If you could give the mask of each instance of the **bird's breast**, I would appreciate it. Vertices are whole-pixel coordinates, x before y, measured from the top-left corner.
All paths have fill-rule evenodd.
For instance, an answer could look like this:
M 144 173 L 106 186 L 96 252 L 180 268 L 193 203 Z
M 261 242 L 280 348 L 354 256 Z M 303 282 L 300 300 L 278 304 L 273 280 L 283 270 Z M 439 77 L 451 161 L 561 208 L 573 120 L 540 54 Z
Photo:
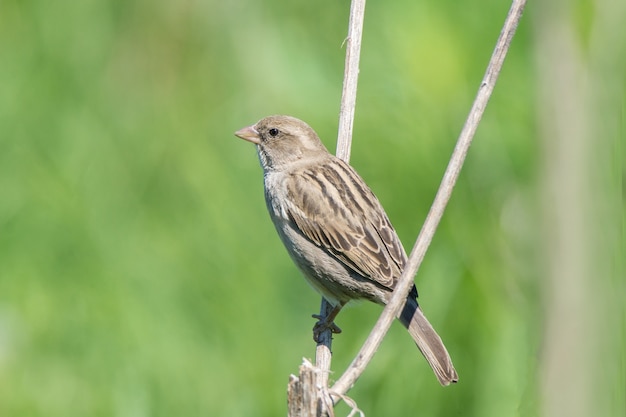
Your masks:
M 287 197 L 287 190 L 285 184 L 285 176 L 281 173 L 271 172 L 265 174 L 264 183 L 265 198 L 268 211 L 274 222 L 278 220 L 288 220 L 288 211 L 285 205 L 290 201 Z

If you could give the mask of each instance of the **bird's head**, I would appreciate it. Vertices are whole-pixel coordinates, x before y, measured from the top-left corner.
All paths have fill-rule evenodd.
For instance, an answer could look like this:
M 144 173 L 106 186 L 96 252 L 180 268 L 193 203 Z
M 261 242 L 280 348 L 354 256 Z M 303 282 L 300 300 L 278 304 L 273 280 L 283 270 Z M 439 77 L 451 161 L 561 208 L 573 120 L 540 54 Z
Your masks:
M 289 116 L 277 115 L 264 118 L 253 125 L 239 130 L 234 134 L 240 138 L 256 144 L 261 162 L 264 170 L 273 170 L 282 169 L 305 158 L 326 157 L 328 153 L 315 131 L 306 123 L 298 119 Z

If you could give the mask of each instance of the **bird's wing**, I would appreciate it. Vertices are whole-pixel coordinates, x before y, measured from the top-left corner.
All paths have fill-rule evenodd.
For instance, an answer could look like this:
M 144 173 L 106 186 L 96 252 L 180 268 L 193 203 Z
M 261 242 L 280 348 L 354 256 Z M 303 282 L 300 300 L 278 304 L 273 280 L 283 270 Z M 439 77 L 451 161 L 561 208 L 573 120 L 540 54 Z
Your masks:
M 357 273 L 381 286 L 393 289 L 406 261 L 406 255 L 399 239 L 379 201 L 361 178 L 349 165 L 338 159 L 332 158 L 333 163 L 317 165 L 314 170 L 309 169 L 301 170 L 289 176 L 285 185 L 287 190 L 289 205 L 285 207 L 287 215 L 297 227 L 301 233 L 317 245 L 326 249 L 338 259 Z

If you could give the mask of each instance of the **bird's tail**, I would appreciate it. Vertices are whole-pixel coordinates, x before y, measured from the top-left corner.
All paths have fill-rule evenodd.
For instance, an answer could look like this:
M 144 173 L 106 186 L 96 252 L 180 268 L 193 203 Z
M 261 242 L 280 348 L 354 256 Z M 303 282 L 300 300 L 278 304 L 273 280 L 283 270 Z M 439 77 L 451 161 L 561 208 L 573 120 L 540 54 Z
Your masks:
M 451 359 L 441 339 L 424 315 L 416 300 L 409 296 L 405 305 L 399 317 L 400 321 L 408 330 L 417 345 L 419 349 L 430 365 L 441 384 L 445 386 L 458 381 L 458 376 Z

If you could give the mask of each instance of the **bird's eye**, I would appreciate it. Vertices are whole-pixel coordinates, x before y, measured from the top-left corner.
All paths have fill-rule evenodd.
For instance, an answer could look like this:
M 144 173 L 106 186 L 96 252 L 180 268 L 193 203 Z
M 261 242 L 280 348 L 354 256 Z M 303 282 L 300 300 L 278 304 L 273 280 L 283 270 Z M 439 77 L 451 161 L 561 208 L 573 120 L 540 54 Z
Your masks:
M 275 137 L 279 134 L 279 130 L 275 128 L 270 128 L 268 132 L 270 136 Z

